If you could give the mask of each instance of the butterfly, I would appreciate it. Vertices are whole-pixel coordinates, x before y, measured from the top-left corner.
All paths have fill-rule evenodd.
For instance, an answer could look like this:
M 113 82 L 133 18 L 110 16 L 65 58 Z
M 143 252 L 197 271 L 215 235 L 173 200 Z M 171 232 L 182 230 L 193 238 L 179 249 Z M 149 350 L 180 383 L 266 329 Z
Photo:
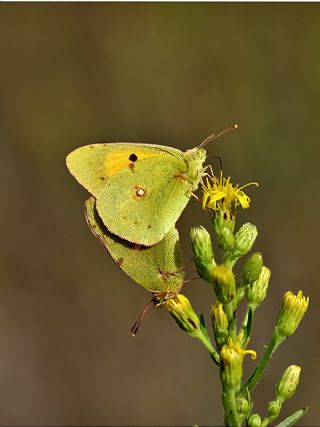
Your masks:
M 205 173 L 204 163 L 206 158 L 206 151 L 204 147 L 208 142 L 228 131 L 238 126 L 234 125 L 216 135 L 212 135 L 205 139 L 199 146 L 184 152 L 174 148 L 158 145 L 131 143 L 107 143 L 93 144 L 78 148 L 71 152 L 67 157 L 67 167 L 76 180 L 95 197 L 97 212 L 103 223 L 111 233 L 130 242 L 146 246 L 151 246 L 161 241 L 168 232 L 174 226 Z

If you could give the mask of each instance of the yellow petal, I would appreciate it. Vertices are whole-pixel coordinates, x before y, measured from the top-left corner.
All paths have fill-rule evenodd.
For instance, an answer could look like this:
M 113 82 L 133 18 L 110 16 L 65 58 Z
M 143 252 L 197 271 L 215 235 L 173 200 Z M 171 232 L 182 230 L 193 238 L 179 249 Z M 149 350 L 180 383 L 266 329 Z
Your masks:
M 249 208 L 250 203 L 250 199 L 244 192 L 240 192 L 243 194 L 237 194 L 237 198 L 242 208 L 245 208 L 243 209 Z

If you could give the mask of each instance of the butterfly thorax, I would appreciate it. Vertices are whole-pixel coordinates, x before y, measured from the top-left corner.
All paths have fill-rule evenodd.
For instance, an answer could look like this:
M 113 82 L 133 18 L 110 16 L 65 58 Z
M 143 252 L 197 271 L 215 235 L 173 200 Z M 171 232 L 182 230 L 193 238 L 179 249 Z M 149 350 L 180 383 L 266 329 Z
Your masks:
M 183 155 L 188 168 L 186 173 L 189 181 L 193 183 L 193 189 L 196 189 L 204 172 L 204 168 L 203 165 L 205 161 L 206 157 L 206 150 L 196 147 L 195 148 L 187 150 Z

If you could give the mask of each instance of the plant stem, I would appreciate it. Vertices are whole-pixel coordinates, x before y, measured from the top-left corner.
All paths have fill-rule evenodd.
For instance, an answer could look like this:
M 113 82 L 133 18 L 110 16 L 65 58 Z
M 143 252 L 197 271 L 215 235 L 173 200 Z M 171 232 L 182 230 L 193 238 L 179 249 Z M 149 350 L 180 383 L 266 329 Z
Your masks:
M 219 354 L 214 348 L 211 343 L 209 339 L 202 334 L 198 334 L 197 337 L 201 343 L 202 343 L 209 353 L 214 363 L 218 366 L 220 366 L 220 358 Z
M 234 300 L 231 300 L 230 302 L 224 305 L 224 310 L 227 316 L 228 320 L 228 331 L 229 335 L 232 339 L 234 342 L 236 339 L 236 328 L 235 309 Z
M 224 388 L 222 395 L 222 397 L 225 413 L 225 425 L 229 427 L 237 427 L 240 425 L 239 423 L 237 410 L 236 405 L 235 389 L 233 388 Z
M 240 395 L 247 389 L 249 392 L 253 390 L 260 380 L 261 377 L 268 362 L 272 355 L 279 345 L 283 342 L 284 338 L 278 335 L 277 331 L 275 331 L 271 338 L 271 339 L 264 354 L 257 367 L 252 374 L 240 391 Z

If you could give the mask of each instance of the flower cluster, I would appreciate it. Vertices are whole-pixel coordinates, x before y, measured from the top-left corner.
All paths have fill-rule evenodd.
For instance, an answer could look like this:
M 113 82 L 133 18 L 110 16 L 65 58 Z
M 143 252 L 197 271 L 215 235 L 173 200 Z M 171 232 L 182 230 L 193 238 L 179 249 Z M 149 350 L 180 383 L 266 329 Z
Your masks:
M 244 355 L 249 354 L 255 359 L 256 351 L 246 349 L 251 337 L 255 311 L 266 298 L 271 274 L 270 269 L 264 265 L 261 253 L 257 252 L 248 255 L 237 277 L 233 269 L 237 261 L 250 252 L 256 240 L 258 233 L 257 227 L 250 223 L 244 224 L 236 231 L 236 207 L 249 208 L 251 200 L 243 190 L 246 186 L 259 184 L 253 182 L 243 186 L 233 185 L 230 177 L 225 178 L 221 172 L 219 177 L 209 176 L 203 184 L 202 208 L 212 214 L 212 222 L 220 252 L 220 259 L 218 259 L 211 240 L 211 234 L 202 226 L 192 227 L 190 237 L 195 266 L 200 277 L 211 285 L 217 300 L 211 307 L 211 317 L 216 349 L 213 347 L 202 316 L 198 316 L 185 296 L 180 294 L 166 301 L 166 307 L 182 329 L 192 336 L 200 340 L 209 352 L 213 360 L 219 367 L 223 391 L 222 396 L 225 412 L 225 425 L 239 427 L 244 423 L 250 427 L 266 427 L 279 416 L 283 403 L 293 395 L 298 385 L 301 368 L 295 365 L 289 366 L 276 386 L 276 397 L 267 404 L 267 415 L 264 419 L 258 414 L 252 412 L 251 392 L 259 382 L 270 358 L 274 352 L 285 339 L 293 334 L 299 325 L 308 307 L 309 300 L 299 291 L 296 296 L 290 291 L 285 293 L 272 336 L 264 354 L 252 374 L 242 385 Z M 238 305 L 244 298 L 248 307 L 239 329 L 237 323 L 237 313 Z M 306 409 L 302 409 L 291 415 L 283 425 L 291 425 L 305 414 Z

